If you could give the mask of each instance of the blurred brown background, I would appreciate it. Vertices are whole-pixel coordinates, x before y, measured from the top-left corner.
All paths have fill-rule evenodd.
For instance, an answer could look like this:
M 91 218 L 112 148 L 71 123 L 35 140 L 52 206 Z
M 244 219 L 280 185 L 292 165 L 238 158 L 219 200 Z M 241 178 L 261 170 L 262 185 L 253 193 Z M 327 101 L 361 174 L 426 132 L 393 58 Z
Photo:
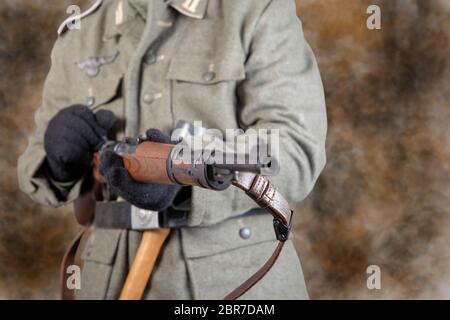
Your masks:
M 329 118 L 328 165 L 310 197 L 297 208 L 295 238 L 311 297 L 315 299 L 333 299 L 450 298 L 450 140 L 450 89 L 449 0 L 298 0 L 298 12 L 302 19 L 306 35 L 318 58 L 326 91 Z M 16 160 L 26 146 L 27 136 L 33 129 L 33 113 L 40 103 L 43 80 L 49 67 L 49 56 L 59 23 L 66 17 L 65 9 L 70 4 L 84 4 L 83 0 L 1 0 L 0 8 L 0 298 L 58 298 L 58 265 L 66 245 L 77 229 L 69 208 L 54 210 L 34 204 L 18 190 L 16 178 Z M 366 26 L 366 8 L 372 4 L 380 5 L 382 12 L 382 30 L 368 30 Z M 380 266 L 382 273 L 382 290 L 368 290 L 366 286 L 366 268 L 373 264 Z

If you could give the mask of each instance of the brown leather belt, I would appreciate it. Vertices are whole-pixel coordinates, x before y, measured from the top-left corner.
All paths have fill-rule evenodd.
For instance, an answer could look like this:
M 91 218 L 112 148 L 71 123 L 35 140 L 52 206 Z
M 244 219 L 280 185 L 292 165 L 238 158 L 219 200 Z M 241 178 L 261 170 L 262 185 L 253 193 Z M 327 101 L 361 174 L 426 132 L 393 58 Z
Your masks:
M 124 201 L 113 201 L 109 202 L 97 202 L 93 224 L 96 228 L 109 229 L 124 229 L 141 231 L 151 229 L 168 228 L 173 229 L 186 227 L 188 222 L 188 217 L 189 211 L 175 209 L 170 207 L 168 209 L 159 212 L 141 209 L 133 206 L 129 203 Z
M 150 229 L 167 228 L 174 229 L 185 228 L 189 228 L 188 223 L 188 219 L 189 211 L 178 210 L 173 208 L 169 208 L 163 211 L 159 212 L 138 209 L 127 202 L 122 201 L 120 202 L 117 201 L 113 202 L 97 202 L 93 224 L 95 228 L 110 229 L 123 229 L 141 231 Z M 265 210 L 261 208 L 255 208 L 232 218 L 239 218 L 256 215 L 267 214 Z

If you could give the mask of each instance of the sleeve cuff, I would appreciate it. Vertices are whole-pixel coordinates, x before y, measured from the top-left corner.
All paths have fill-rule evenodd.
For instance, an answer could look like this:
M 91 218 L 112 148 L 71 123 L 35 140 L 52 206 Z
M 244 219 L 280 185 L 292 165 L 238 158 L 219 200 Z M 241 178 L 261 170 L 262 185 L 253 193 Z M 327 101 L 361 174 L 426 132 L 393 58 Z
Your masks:
M 44 150 L 36 150 L 32 161 L 27 161 L 29 157 L 20 157 L 18 167 L 19 175 L 19 182 L 21 190 L 30 196 L 36 202 L 53 207 L 58 207 L 73 201 L 79 196 L 84 179 L 84 177 L 76 181 L 66 182 L 61 183 L 53 180 L 47 171 L 45 164 L 46 156 Z

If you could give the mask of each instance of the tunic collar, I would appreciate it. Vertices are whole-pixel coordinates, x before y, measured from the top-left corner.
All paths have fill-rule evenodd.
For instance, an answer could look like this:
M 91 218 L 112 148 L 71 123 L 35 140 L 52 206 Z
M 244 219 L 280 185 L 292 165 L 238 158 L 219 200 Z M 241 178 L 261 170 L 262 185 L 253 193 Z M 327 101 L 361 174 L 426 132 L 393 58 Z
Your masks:
M 197 19 L 204 19 L 208 3 L 208 0 L 158 0 L 164 2 L 182 14 L 189 17 Z M 147 10 L 148 0 L 128 0 L 131 6 L 145 19 L 147 15 Z M 157 0 L 150 0 L 153 1 L 159 1 Z

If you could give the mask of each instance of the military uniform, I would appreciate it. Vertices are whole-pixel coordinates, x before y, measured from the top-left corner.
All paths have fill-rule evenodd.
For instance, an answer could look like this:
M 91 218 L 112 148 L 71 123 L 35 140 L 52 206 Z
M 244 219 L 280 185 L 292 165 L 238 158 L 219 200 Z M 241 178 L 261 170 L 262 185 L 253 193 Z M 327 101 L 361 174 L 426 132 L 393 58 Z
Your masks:
M 79 195 L 82 180 L 65 183 L 54 182 L 42 168 L 46 156 L 43 146 L 43 136 L 49 120 L 62 108 L 74 104 L 87 104 L 92 110 L 109 109 L 122 121 L 116 127 L 118 138 L 144 133 L 146 129 L 154 127 L 170 134 L 178 120 L 201 121 L 207 128 L 280 129 L 280 173 L 271 179 L 290 202 L 302 201 L 311 190 L 325 163 L 326 116 L 323 89 L 316 61 L 304 38 L 293 0 L 112 0 L 103 2 L 101 6 L 81 21 L 81 30 L 64 30 L 53 48 L 51 69 L 45 84 L 42 105 L 36 114 L 36 131 L 30 138 L 28 147 L 19 160 L 18 169 L 21 189 L 37 202 L 56 207 L 71 202 Z M 220 299 L 255 272 L 272 252 L 276 242 L 270 215 L 242 215 L 256 205 L 235 187 L 222 192 L 193 188 L 190 200 L 187 227 L 173 231 L 156 266 L 144 296 L 148 299 Z M 76 297 L 84 299 L 117 299 L 142 235 L 137 231 L 94 228 L 82 253 L 83 262 L 82 286 Z M 293 245 L 289 239 L 280 258 L 267 276 L 242 298 L 247 299 L 304 299 L 308 297 L 300 264 Z

